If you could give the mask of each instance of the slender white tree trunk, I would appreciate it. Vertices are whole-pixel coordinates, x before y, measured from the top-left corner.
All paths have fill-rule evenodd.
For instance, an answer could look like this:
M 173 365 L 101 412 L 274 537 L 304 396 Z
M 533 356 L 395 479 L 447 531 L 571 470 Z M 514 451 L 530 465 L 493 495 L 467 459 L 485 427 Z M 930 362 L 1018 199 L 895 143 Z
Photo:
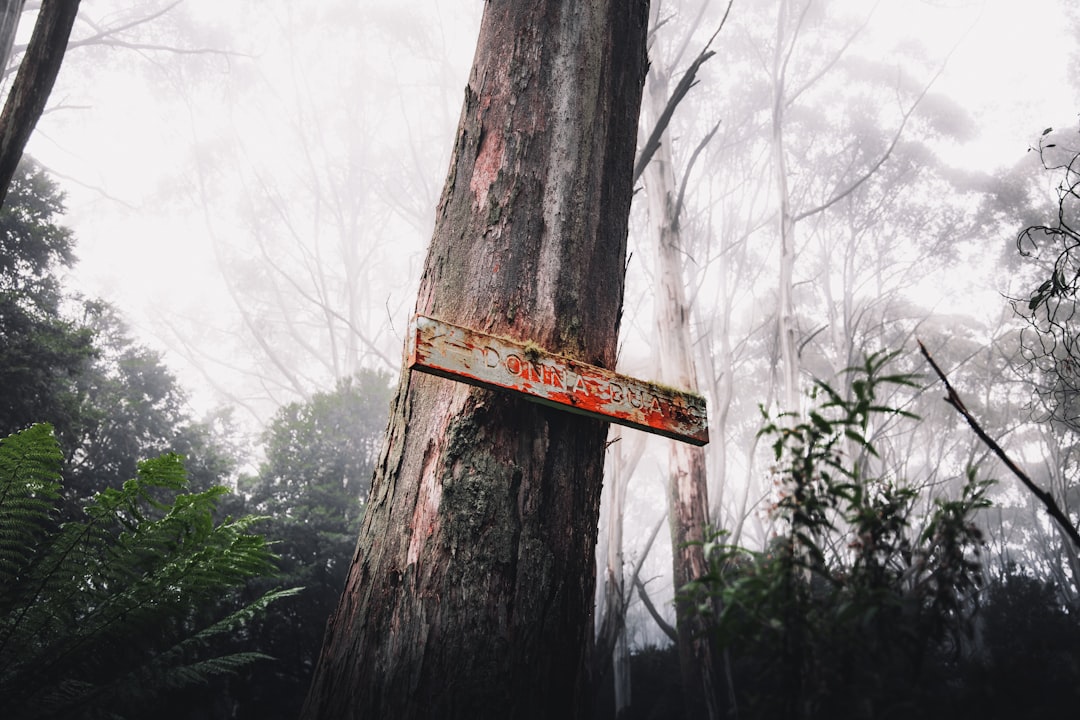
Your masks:
M 785 87 L 788 55 L 785 51 L 788 47 L 787 21 L 789 12 L 789 0 L 781 0 L 778 10 L 777 27 L 772 70 L 772 144 L 774 169 L 779 207 L 778 226 L 780 244 L 779 275 L 777 302 L 777 327 L 781 384 L 781 410 L 793 413 L 799 412 L 799 380 L 800 366 L 796 341 L 796 327 L 793 294 L 793 275 L 795 255 L 795 225 L 790 194 L 784 132 L 786 93 Z
M 644 174 L 648 202 L 650 231 L 654 234 L 657 249 L 654 308 L 658 337 L 653 349 L 658 355 L 661 379 L 666 383 L 693 392 L 698 392 L 690 324 L 691 311 L 687 303 L 674 171 L 670 149 L 670 136 L 666 131 L 660 146 Z M 671 441 L 668 466 L 669 520 L 672 540 L 674 580 L 676 591 L 683 585 L 704 575 L 706 566 L 701 544 L 709 519 L 705 452 L 703 448 Z M 703 634 L 696 608 L 677 601 L 676 609 L 679 652 L 688 717 L 717 718 L 715 666 L 710 644 Z M 649 77 L 647 97 L 653 118 L 658 117 L 666 104 L 669 93 L 667 76 L 655 68 Z
M 11 58 L 11 54 L 20 18 L 25 4 L 25 0 L 0 0 L 0 71 L 5 70 Z

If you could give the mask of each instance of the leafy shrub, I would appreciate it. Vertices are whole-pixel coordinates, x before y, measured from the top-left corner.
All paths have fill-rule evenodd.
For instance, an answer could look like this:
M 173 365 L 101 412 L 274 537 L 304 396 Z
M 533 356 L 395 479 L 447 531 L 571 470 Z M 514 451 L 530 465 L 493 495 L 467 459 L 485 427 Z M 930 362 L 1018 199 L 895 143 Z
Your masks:
M 876 717 L 888 712 L 907 712 L 928 661 L 948 661 L 942 651 L 958 651 L 971 629 L 970 623 L 982 577 L 977 555 L 983 539 L 971 516 L 986 505 L 987 484 L 970 472 L 957 500 L 939 499 L 920 533 L 914 510 L 918 492 L 887 476 L 875 476 L 869 471 L 877 454 L 872 441 L 872 428 L 894 417 L 914 417 L 880 400 L 886 388 L 913 384 L 911 376 L 884 373 L 893 355 L 874 354 L 852 371 L 851 397 L 845 397 L 824 382 L 815 383 L 814 406 L 804 420 L 790 416 L 767 418 L 762 433 L 771 436 L 778 472 L 778 499 L 772 511 L 782 530 L 763 553 L 725 544 L 723 533 L 713 533 L 704 545 L 710 572 L 684 588 L 736 662 L 742 704 L 767 717 Z

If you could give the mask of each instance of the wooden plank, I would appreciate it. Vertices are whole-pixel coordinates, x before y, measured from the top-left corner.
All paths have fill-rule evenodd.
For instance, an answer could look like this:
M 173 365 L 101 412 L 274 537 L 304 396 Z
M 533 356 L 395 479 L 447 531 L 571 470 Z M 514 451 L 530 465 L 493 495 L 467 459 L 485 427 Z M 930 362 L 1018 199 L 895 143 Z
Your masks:
M 476 332 L 424 316 L 417 316 L 411 324 L 408 353 L 408 368 L 475 385 L 518 392 L 534 401 L 697 445 L 703 445 L 709 442 L 705 399 L 700 396 L 621 375 L 605 369 L 546 352 L 534 345 Z

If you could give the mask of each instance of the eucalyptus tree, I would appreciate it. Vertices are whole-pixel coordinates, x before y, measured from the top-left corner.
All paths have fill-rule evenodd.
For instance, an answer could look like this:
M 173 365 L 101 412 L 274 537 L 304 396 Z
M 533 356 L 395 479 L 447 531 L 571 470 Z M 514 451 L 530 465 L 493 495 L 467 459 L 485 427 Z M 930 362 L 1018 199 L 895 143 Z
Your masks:
M 655 245 L 654 266 L 654 308 L 656 339 L 652 347 L 655 363 L 662 381 L 692 392 L 700 392 L 691 325 L 693 314 L 689 301 L 683 261 L 687 248 L 681 232 L 684 199 L 689 167 L 675 167 L 671 147 L 672 134 L 668 126 L 674 109 L 693 85 L 698 68 L 714 54 L 707 45 L 688 65 L 677 85 L 672 85 L 672 65 L 679 61 L 688 44 L 686 39 L 671 57 L 659 49 L 661 3 L 652 8 L 653 53 L 644 104 L 652 125 L 636 166 L 643 177 L 647 199 L 649 232 Z M 710 521 L 705 449 L 670 440 L 668 467 L 668 520 L 671 537 L 674 585 L 679 588 L 701 576 L 707 570 L 702 545 Z M 677 602 L 676 625 L 687 715 L 715 718 L 721 713 L 715 702 L 719 664 L 707 638 L 703 636 L 692 607 Z M 702 140 L 688 162 L 693 162 L 715 133 L 715 126 Z M 706 8 L 703 3 L 699 13 L 699 20 Z
M 758 405 L 796 409 L 802 395 L 801 374 L 829 377 L 853 363 L 865 349 L 903 343 L 916 323 L 932 311 L 907 303 L 907 294 L 927 273 L 947 265 L 951 240 L 968 232 L 979 194 L 956 181 L 963 173 L 952 173 L 935 157 L 938 143 L 955 141 L 971 128 L 957 105 L 931 91 L 942 61 L 908 45 L 885 58 L 871 8 L 813 2 L 735 5 L 729 27 L 714 46 L 718 56 L 702 68 L 702 82 L 686 100 L 696 107 L 719 107 L 716 118 L 700 110 L 675 117 L 675 147 L 686 161 L 718 119 L 721 125 L 696 162 L 699 180 L 687 184 L 682 224 L 688 292 L 702 340 L 698 357 L 714 426 L 736 440 L 710 449 L 709 468 L 715 520 L 738 536 L 748 530 L 762 540 L 768 533 L 754 507 L 769 494 L 757 461 Z M 735 387 L 754 387 L 755 393 L 735 392 Z
M 530 403 L 518 397 L 406 371 L 402 374 L 345 593 L 330 623 L 303 717 L 574 717 L 586 714 L 594 593 L 594 555 L 607 424 Z M 513 336 L 609 369 L 616 359 L 637 119 L 645 71 L 646 1 L 487 3 L 451 163 L 417 297 L 416 311 L 493 334 Z

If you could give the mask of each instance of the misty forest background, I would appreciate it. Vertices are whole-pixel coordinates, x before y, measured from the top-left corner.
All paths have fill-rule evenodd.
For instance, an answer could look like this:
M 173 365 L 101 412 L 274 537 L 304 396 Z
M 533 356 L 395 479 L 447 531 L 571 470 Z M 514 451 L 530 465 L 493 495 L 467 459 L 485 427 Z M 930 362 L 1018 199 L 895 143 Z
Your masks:
M 657 333 L 656 208 L 646 200 L 662 181 L 675 189 L 681 264 L 699 389 L 708 401 L 709 573 L 687 589 L 674 587 L 666 508 L 667 441 L 613 429 L 598 546 L 596 708 L 599 717 L 681 717 L 683 698 L 673 645 L 676 593 L 696 605 L 719 652 L 716 708 L 727 717 L 1034 716 L 1080 703 L 1080 549 L 962 420 L 915 344 L 922 340 L 967 409 L 1075 525 L 1080 524 L 1080 353 L 1074 334 L 1080 88 L 1080 8 L 1068 0 L 1041 3 L 753 0 L 728 2 L 655 2 L 641 144 L 688 69 L 697 79 L 679 103 L 633 205 L 619 372 L 662 379 Z M 0 586 L 0 707 L 5 717 L 143 716 L 248 718 L 297 716 L 352 554 L 453 135 L 482 5 L 474 2 L 230 2 L 84 2 L 57 85 L 0 212 L 0 431 Z M 4 82 L 11 84 L 37 6 L 28 3 Z

